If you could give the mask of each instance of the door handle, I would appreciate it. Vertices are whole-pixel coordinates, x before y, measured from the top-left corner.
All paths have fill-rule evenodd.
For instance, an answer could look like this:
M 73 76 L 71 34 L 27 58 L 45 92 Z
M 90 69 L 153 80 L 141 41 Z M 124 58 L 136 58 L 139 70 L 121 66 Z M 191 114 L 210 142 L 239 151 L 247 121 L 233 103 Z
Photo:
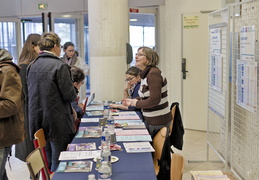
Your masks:
M 186 79 L 186 73 L 189 71 L 186 71 L 186 58 L 182 58 L 182 67 L 183 79 Z

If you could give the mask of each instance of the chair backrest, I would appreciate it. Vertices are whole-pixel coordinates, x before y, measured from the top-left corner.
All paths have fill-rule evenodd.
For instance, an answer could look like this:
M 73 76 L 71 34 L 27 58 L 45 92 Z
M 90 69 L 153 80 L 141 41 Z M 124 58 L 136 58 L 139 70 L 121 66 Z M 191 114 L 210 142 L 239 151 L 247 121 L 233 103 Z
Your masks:
M 170 175 L 170 180 L 182 180 L 183 173 L 184 167 L 184 160 L 183 156 L 179 154 L 173 153 L 172 156 L 171 160 Z
M 48 174 L 52 174 L 53 172 L 49 169 L 48 164 L 48 162 L 46 152 L 44 148 L 46 145 L 46 141 L 44 131 L 42 128 L 40 129 L 34 133 L 34 144 L 35 148 L 40 148 L 42 152 L 44 161 L 48 171 Z M 42 172 L 43 180 L 46 180 L 44 173 L 45 172 Z
M 159 171 L 159 167 L 158 160 L 160 160 L 161 157 L 164 144 L 167 133 L 167 129 L 168 128 L 164 127 L 160 129 L 155 136 L 153 140 L 153 147 L 155 150 L 154 154 L 153 155 L 153 161 L 156 175 L 157 175 Z
M 40 129 L 39 130 L 35 132 L 34 137 L 37 141 L 38 145 L 38 147 L 42 149 L 42 148 L 46 146 L 46 141 L 44 131 L 42 128 Z
M 37 176 L 42 169 L 44 170 L 45 176 L 47 180 L 51 180 L 50 179 L 46 165 L 45 165 L 41 151 L 41 149 L 37 148 L 28 155 L 26 159 L 26 163 L 28 167 L 30 174 L 32 180 L 38 180 L 39 176 Z

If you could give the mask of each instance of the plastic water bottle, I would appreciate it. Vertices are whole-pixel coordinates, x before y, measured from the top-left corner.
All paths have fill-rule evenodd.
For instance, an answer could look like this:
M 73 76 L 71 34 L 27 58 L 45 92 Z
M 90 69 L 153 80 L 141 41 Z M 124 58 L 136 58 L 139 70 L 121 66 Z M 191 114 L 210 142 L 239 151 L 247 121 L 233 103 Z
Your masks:
M 102 163 L 98 170 L 98 180 L 111 180 L 111 170 L 110 166 L 109 166 L 107 161 L 102 161 Z
M 89 174 L 88 176 L 88 180 L 96 180 L 95 175 L 96 174 Z
M 110 115 L 107 120 L 107 127 L 108 131 L 110 134 L 110 144 L 112 145 L 116 143 L 115 129 L 114 122 L 114 117 L 111 115 Z
M 110 132 L 109 134 L 108 129 L 104 129 L 103 133 L 102 131 L 101 142 L 101 147 L 104 146 L 109 146 L 110 148 Z
M 114 119 L 112 115 L 109 115 L 108 119 L 107 117 L 107 128 L 109 133 L 112 134 L 110 133 L 115 133 L 114 120 Z

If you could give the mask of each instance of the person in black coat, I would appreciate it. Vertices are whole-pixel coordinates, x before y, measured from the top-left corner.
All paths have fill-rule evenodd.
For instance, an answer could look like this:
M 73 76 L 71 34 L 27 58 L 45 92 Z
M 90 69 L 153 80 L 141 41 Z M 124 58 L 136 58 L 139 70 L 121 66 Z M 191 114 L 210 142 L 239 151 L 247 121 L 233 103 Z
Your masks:
M 47 155 L 48 162 L 52 172 L 55 171 L 59 163 L 58 159 L 61 151 L 65 151 L 68 145 L 73 138 L 75 132 L 73 116 L 73 111 L 70 103 L 76 100 L 76 94 L 73 83 L 69 66 L 59 58 L 61 50 L 60 39 L 57 34 L 50 32 L 42 34 L 39 44 L 40 50 L 42 51 L 36 59 L 28 66 L 27 71 L 28 99 L 28 110 L 30 134 L 32 140 L 34 137 L 34 133 L 41 128 L 43 128 L 47 144 L 45 148 Z

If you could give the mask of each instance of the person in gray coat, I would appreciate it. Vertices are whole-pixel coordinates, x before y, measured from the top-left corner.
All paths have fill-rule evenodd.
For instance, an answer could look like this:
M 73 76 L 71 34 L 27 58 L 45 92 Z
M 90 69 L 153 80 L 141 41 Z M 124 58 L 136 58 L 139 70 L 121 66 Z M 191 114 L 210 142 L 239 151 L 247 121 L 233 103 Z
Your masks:
M 43 128 L 47 142 L 45 148 L 47 155 L 48 162 L 52 172 L 55 171 L 59 163 L 58 159 L 61 151 L 65 151 L 68 145 L 73 138 L 75 132 L 74 128 L 73 111 L 70 103 L 76 100 L 76 94 L 73 83 L 69 66 L 59 58 L 61 50 L 60 39 L 57 34 L 50 32 L 42 34 L 39 44 L 40 50 L 42 51 L 36 59 L 31 63 L 27 69 L 28 100 L 28 108 L 29 126 L 31 139 L 34 139 L 34 133 L 41 128 Z

